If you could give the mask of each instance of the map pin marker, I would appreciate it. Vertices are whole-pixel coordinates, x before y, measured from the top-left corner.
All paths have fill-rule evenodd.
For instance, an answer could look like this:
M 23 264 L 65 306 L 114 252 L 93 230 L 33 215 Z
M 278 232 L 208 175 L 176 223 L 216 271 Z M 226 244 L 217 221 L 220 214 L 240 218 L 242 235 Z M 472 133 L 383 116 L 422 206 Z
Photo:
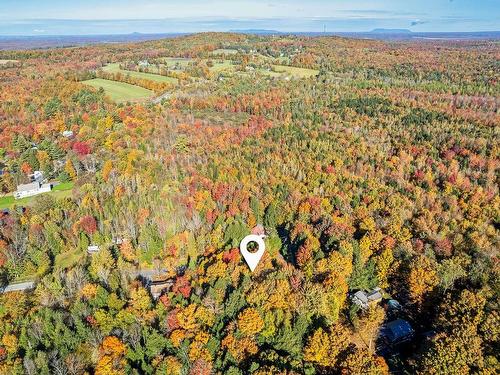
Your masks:
M 262 236 L 256 235 L 248 235 L 241 241 L 240 246 L 240 251 L 252 272 L 254 271 L 263 255 L 265 250 L 265 243 Z M 248 251 L 247 246 L 250 242 L 254 242 L 258 244 L 258 250 L 253 253 Z

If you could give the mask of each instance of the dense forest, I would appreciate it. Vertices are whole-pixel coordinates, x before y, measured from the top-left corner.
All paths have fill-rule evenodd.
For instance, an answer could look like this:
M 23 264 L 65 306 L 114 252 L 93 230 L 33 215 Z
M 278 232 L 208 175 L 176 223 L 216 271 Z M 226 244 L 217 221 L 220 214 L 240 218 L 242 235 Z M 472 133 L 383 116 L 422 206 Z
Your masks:
M 499 374 L 500 140 L 500 43 L 485 41 L 443 41 L 387 42 L 329 37 L 267 36 L 207 33 L 148 42 L 37 50 L 0 52 L 0 323 L 0 374 L 428 374 Z M 254 231 L 265 230 L 266 253 L 252 273 L 238 251 L 241 239 Z M 51 185 L 51 192 L 15 199 L 15 192 L 41 182 Z M 131 98 L 136 91 L 150 96 Z

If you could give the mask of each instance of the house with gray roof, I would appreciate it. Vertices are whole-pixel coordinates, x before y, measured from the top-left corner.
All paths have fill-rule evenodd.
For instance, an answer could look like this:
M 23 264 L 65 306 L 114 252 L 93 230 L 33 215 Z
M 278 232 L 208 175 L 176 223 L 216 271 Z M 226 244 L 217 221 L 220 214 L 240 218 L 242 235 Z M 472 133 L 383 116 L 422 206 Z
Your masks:
M 376 288 L 369 292 L 362 291 L 358 291 L 351 296 L 352 302 L 357 305 L 363 309 L 367 309 L 370 305 L 379 303 L 383 299 L 382 292 L 380 288 Z
M 33 196 L 44 193 L 52 191 L 52 184 L 49 183 L 43 184 L 37 181 L 31 183 L 18 185 L 17 190 L 13 193 L 14 199 L 20 199 Z

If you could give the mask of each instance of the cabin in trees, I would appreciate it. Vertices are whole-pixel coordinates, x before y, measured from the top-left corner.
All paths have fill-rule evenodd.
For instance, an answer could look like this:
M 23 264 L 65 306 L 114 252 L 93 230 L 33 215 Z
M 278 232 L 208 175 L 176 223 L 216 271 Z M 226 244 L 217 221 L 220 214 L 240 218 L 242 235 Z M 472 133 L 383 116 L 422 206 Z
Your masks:
M 363 309 L 367 309 L 371 305 L 379 303 L 383 298 L 381 288 L 377 288 L 370 292 L 359 291 L 353 294 L 351 298 L 353 303 L 357 305 Z
M 163 292 L 168 291 L 171 289 L 174 284 L 174 282 L 172 279 L 168 279 L 160 277 L 156 278 L 154 278 L 150 279 L 148 283 L 148 287 L 153 298 L 156 300 L 161 296 Z
M 17 190 L 13 194 L 15 199 L 20 199 L 33 196 L 44 193 L 52 191 L 52 184 L 48 183 L 44 184 L 38 181 L 36 181 L 31 183 L 18 185 Z
M 385 337 L 389 344 L 400 344 L 408 341 L 412 339 L 414 335 L 414 331 L 412 327 L 409 322 L 403 319 L 397 319 L 386 324 L 382 332 L 383 337 Z

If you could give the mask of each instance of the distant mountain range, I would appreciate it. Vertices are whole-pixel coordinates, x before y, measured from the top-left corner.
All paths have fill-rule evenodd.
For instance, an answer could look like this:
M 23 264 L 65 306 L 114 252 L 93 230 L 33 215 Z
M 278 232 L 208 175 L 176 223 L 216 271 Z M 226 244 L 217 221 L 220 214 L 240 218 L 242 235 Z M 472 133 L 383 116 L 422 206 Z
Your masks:
M 258 29 L 233 29 L 235 30 L 230 30 L 229 32 L 245 34 L 267 35 L 270 34 L 272 35 L 277 34 L 282 34 L 284 33 L 276 30 Z
M 353 38 L 388 40 L 500 40 L 500 31 L 486 32 L 413 32 L 407 29 L 387 29 L 379 28 L 366 32 L 281 32 L 276 30 L 260 29 L 234 29 L 229 31 L 237 33 L 261 35 L 287 35 L 310 36 L 337 36 Z M 176 37 L 190 34 L 188 33 L 174 33 L 152 34 L 135 32 L 128 34 L 98 35 L 70 35 L 48 36 L 0 36 L 0 50 L 34 49 L 60 47 L 79 46 L 84 45 L 106 43 L 118 43 L 137 42 Z
M 407 29 L 391 29 L 379 28 L 375 28 L 377 29 L 373 29 L 370 33 L 375 34 L 409 34 L 413 33 L 411 30 Z

